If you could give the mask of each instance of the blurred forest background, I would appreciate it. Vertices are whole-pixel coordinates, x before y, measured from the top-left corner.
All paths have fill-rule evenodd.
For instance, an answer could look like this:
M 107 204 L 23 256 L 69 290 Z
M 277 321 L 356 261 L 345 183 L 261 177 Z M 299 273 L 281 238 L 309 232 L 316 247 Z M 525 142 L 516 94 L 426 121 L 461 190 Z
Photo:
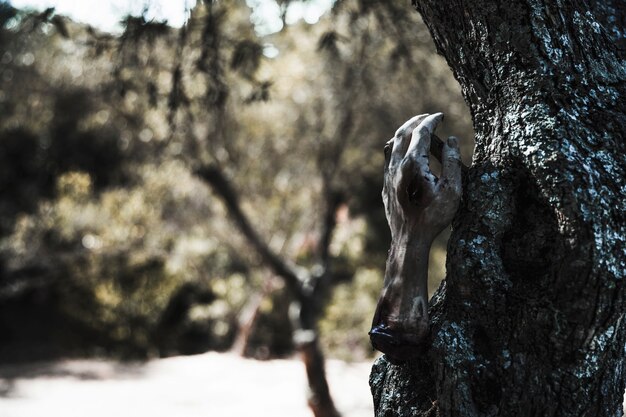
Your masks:
M 57 14 L 53 10 L 24 12 L 0 1 L 0 363 L 87 355 L 134 359 L 234 349 L 259 360 L 292 354 L 294 323 L 288 311 L 295 297 L 291 273 L 316 297 L 315 325 L 319 327 L 321 348 L 331 357 L 358 361 L 373 355 L 367 334 L 382 281 L 389 236 L 381 201 L 383 146 L 399 125 L 415 114 L 442 111 L 447 115 L 439 136 L 460 136 L 466 165 L 471 159 L 473 133 L 470 118 L 457 85 L 444 61 L 436 55 L 428 32 L 407 0 L 340 0 L 314 25 L 301 21 L 265 35 L 251 1 L 206 1 L 192 7 L 187 24 L 179 29 L 143 16 L 127 16 L 121 34 L 105 33 Z M 446 236 L 442 236 L 431 252 L 430 291 L 434 291 L 444 273 Z M 298 1 L 277 1 L 284 13 Z

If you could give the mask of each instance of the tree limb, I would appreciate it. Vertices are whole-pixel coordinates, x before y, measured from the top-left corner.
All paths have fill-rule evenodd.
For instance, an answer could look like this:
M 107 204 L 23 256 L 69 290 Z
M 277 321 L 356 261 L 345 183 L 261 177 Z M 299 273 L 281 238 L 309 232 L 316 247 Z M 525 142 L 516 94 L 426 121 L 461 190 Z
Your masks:
M 304 271 L 300 271 L 294 266 L 285 261 L 268 246 L 261 238 L 258 232 L 254 229 L 245 213 L 242 211 L 237 193 L 230 182 L 216 166 L 208 166 L 196 170 L 195 174 L 205 182 L 210 185 L 223 201 L 227 208 L 230 215 L 238 228 L 264 262 L 277 275 L 281 277 L 289 288 L 297 298 L 301 298 L 302 294 L 302 283 L 308 278 L 304 276 Z

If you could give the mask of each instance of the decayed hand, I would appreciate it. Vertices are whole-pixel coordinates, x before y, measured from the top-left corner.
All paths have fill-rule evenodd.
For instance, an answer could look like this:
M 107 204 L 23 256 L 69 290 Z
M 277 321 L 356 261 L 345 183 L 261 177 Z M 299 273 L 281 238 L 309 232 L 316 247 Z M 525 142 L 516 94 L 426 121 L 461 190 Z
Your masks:
M 385 166 L 383 196 L 387 220 L 390 226 L 393 241 L 407 239 L 412 240 L 416 238 L 424 242 L 431 242 L 451 221 L 458 207 L 461 194 L 461 161 L 457 138 L 451 136 L 444 144 L 442 155 L 442 175 L 439 179 L 429 169 L 429 155 L 431 136 L 443 117 L 442 112 L 431 115 L 425 114 L 413 117 L 397 130 L 395 136 L 385 145 Z
M 442 154 L 442 175 L 439 179 L 429 169 L 429 156 L 431 136 L 443 117 L 441 113 L 431 115 L 426 114 L 413 117 L 397 130 L 395 136 L 385 145 L 385 164 L 383 196 L 387 219 L 391 230 L 392 240 L 386 265 L 384 285 L 373 320 L 370 338 L 373 346 L 385 354 L 392 361 L 402 361 L 410 359 L 419 353 L 419 346 L 423 344 L 429 332 L 428 315 L 428 256 L 433 239 L 451 222 L 459 204 L 461 193 L 461 161 L 457 138 L 451 137 L 444 143 Z

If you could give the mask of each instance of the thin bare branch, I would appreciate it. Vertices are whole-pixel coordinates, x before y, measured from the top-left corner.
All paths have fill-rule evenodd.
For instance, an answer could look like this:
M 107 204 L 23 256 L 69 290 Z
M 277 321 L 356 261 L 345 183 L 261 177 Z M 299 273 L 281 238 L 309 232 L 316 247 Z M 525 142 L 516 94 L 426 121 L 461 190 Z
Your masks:
M 261 237 L 257 231 L 252 225 L 248 217 L 242 210 L 237 193 L 231 183 L 224 175 L 220 169 L 214 166 L 208 166 L 196 170 L 195 174 L 210 186 L 222 199 L 237 227 L 264 262 L 275 274 L 283 279 L 288 287 L 297 298 L 302 298 L 302 283 L 308 279 L 307 274 L 303 271 L 298 270 L 296 266 L 290 264 L 273 251 Z

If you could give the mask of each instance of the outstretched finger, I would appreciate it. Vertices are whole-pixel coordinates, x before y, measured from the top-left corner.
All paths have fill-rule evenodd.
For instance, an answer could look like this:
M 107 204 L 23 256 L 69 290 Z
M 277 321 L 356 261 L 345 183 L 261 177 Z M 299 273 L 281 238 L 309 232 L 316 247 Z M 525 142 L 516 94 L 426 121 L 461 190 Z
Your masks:
M 411 142 L 407 152 L 413 159 L 417 161 L 421 168 L 428 168 L 428 160 L 430 149 L 431 136 L 439 123 L 443 118 L 443 113 L 437 113 L 424 118 L 419 125 L 413 132 Z
M 454 189 L 460 192 L 462 179 L 462 164 L 459 147 L 458 138 L 450 136 L 444 144 L 442 152 L 442 179 L 447 180 L 442 182 L 444 185 L 446 182 Z
M 408 137 L 411 133 L 425 118 L 430 114 L 427 113 L 423 114 L 414 116 L 397 129 L 395 133 L 395 137 L 403 136 Z
M 396 132 L 393 141 L 393 146 L 391 154 L 391 165 L 398 163 L 405 156 L 411 140 L 411 134 L 416 127 L 419 126 L 422 121 L 430 115 L 427 114 L 422 114 L 413 117 L 403 124 Z

